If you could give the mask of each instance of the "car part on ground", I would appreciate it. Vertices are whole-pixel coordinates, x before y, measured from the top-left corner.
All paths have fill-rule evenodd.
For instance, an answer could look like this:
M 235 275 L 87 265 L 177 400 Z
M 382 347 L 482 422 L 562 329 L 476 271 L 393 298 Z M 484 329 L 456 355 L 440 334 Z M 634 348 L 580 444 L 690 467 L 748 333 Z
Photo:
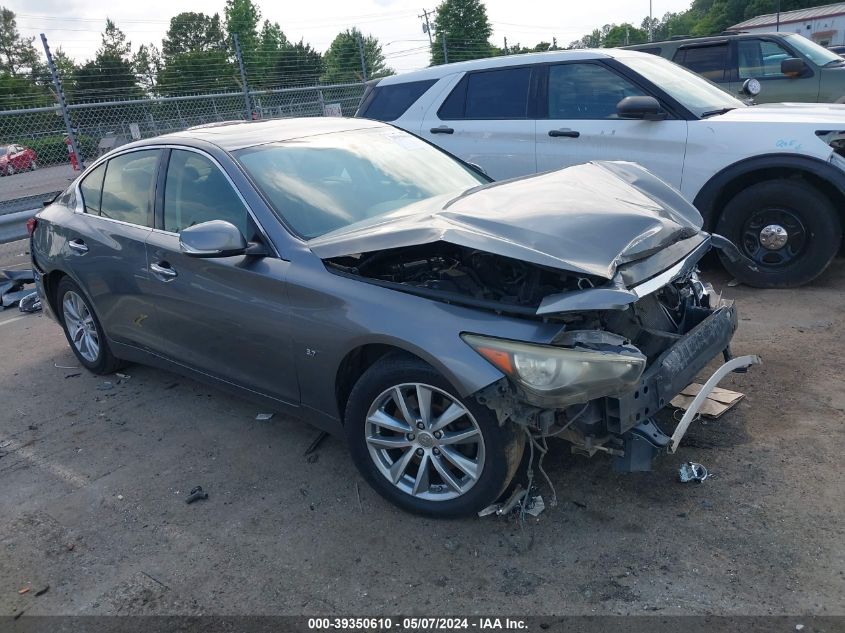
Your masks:
M 701 231 L 701 214 L 676 191 L 631 163 L 596 163 L 496 184 L 434 147 L 392 127 L 374 122 L 308 119 L 219 126 L 130 144 L 97 161 L 33 221 L 31 247 L 36 285 L 46 315 L 56 315 L 79 362 L 95 374 L 111 373 L 128 360 L 182 372 L 253 398 L 269 409 L 307 418 L 325 430 L 345 434 L 354 462 L 366 480 L 384 497 L 409 511 L 448 517 L 473 514 L 492 504 L 508 488 L 528 444 L 526 489 L 533 498 L 534 471 L 543 478 L 548 437 L 563 437 L 582 455 L 608 454 L 618 470 L 645 470 L 670 440 L 653 419 L 720 352 L 728 359 L 738 315 L 732 303 L 719 300 L 697 276 L 697 264 L 713 245 L 735 258 L 743 257 L 722 238 Z
M 12 307 L 22 302 L 26 297 L 35 291 L 31 288 L 25 287 L 34 283 L 34 274 L 32 270 L 0 270 L 0 310 Z

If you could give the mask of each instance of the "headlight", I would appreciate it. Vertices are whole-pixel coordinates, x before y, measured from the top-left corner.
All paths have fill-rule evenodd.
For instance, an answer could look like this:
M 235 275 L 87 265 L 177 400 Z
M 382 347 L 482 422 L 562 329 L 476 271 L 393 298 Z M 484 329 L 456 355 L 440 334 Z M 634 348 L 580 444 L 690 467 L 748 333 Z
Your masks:
M 635 386 L 646 366 L 646 357 L 632 350 L 614 351 L 602 351 L 579 348 L 568 348 L 534 344 L 463 333 L 462 339 L 482 356 L 508 376 L 530 391 L 570 403 L 586 402 L 595 398 L 617 394 Z

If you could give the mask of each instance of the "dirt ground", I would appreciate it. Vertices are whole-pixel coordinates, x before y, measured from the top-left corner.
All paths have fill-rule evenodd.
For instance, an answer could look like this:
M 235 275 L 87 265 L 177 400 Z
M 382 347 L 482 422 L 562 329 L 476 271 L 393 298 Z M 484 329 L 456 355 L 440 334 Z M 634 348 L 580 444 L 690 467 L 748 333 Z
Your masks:
M 741 322 L 733 352 L 761 354 L 765 363 L 744 375 L 731 375 L 722 385 L 748 395 L 722 419 L 694 426 L 677 455 L 661 457 L 653 473 L 613 474 L 608 457 L 583 458 L 570 455 L 566 443 L 555 442 L 546 463 L 560 502 L 521 527 L 515 520 L 491 517 L 438 522 L 405 514 L 382 500 L 359 478 L 340 439 L 328 438 L 310 459 L 302 454 L 318 433 L 311 426 L 276 415 L 269 423 L 254 420 L 260 408 L 179 376 L 135 365 L 125 371 L 131 378 L 94 377 L 78 367 L 58 326 L 46 317 L 0 312 L 0 491 L 0 615 L 27 614 L 492 614 L 845 614 L 845 512 L 842 458 L 845 441 L 842 337 L 845 320 L 845 262 L 839 260 L 818 282 L 798 290 L 768 292 L 730 286 L 720 269 L 705 275 L 728 297 L 738 300 Z M 701 484 L 678 483 L 677 466 L 686 459 L 705 463 L 714 476 Z M 0 250 L 0 267 L 22 263 L 20 243 Z M 187 492 L 199 484 L 210 494 L 207 500 L 185 505 Z

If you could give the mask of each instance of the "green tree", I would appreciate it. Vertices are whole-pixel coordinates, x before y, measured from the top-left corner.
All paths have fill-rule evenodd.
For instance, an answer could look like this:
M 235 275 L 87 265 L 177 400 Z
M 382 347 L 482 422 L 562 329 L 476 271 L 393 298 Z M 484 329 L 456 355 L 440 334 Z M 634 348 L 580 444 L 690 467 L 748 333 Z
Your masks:
M 16 20 L 16 14 L 11 10 L 0 6 L 0 72 L 5 72 L 11 75 L 19 75 L 30 74 L 38 66 L 38 55 L 33 44 L 34 37 L 24 38 L 18 31 Z
M 160 94 L 168 96 L 207 92 L 217 92 L 238 89 L 238 69 L 231 56 L 219 14 L 209 15 L 193 12 L 183 12 L 172 18 L 166 35 L 162 43 L 161 64 L 157 74 L 157 90 Z
M 479 0 L 445 0 L 437 7 L 433 26 L 435 35 L 431 50 L 431 65 L 438 65 L 444 63 L 443 42 L 445 38 L 449 62 L 453 62 L 492 56 L 497 51 L 489 42 L 492 32 L 492 27 L 488 18 L 485 5 Z
M 158 76 L 162 68 L 162 60 L 160 50 L 153 44 L 148 45 L 141 45 L 136 53 L 132 56 L 132 65 L 139 84 L 145 92 L 150 95 L 156 94 Z
M 253 63 L 259 42 L 258 26 L 261 16 L 260 8 L 251 0 L 227 0 L 224 11 L 226 24 L 227 44 L 233 51 L 233 35 L 237 34 L 245 61 Z
M 322 80 L 329 83 L 341 83 L 359 81 L 363 80 L 359 46 L 359 40 L 363 47 L 364 61 L 367 79 L 385 76 L 394 72 L 386 66 L 382 48 L 376 37 L 370 35 L 365 37 L 356 27 L 338 34 L 332 42 L 324 57 L 325 69 Z
M 99 100 L 115 100 L 140 97 L 143 93 L 137 82 L 130 54 L 132 44 L 127 41 L 125 35 L 112 20 L 107 18 L 106 26 L 101 38 L 101 46 L 97 51 L 93 60 L 89 60 L 78 69 L 76 75 L 76 86 L 73 99 L 82 101 Z
M 168 30 L 162 42 L 162 56 L 166 59 L 184 53 L 192 53 L 208 51 L 226 50 L 225 36 L 221 23 L 220 15 L 216 13 L 212 16 L 199 12 L 183 12 L 171 18 Z

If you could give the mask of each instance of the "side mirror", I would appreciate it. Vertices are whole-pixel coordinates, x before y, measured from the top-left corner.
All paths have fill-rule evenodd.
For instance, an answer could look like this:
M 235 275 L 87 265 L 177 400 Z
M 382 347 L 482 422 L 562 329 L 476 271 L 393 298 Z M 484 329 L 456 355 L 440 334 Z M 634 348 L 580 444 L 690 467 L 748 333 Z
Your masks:
M 757 96 L 761 91 L 761 85 L 758 79 L 753 78 L 749 78 L 744 81 L 740 90 L 741 94 L 745 95 L 752 98 Z
M 802 59 L 796 58 L 788 58 L 781 61 L 781 73 L 793 78 L 798 77 L 804 73 L 807 67 L 806 63 Z
M 668 114 L 661 106 L 656 98 L 649 96 L 630 96 L 622 99 L 617 105 L 617 114 L 620 119 L 661 120 L 666 119 Z
M 213 220 L 191 226 L 182 230 L 179 235 L 180 247 L 181 252 L 191 257 L 204 258 L 226 257 L 245 254 L 248 247 L 248 243 L 238 228 L 226 221 L 218 220 Z

